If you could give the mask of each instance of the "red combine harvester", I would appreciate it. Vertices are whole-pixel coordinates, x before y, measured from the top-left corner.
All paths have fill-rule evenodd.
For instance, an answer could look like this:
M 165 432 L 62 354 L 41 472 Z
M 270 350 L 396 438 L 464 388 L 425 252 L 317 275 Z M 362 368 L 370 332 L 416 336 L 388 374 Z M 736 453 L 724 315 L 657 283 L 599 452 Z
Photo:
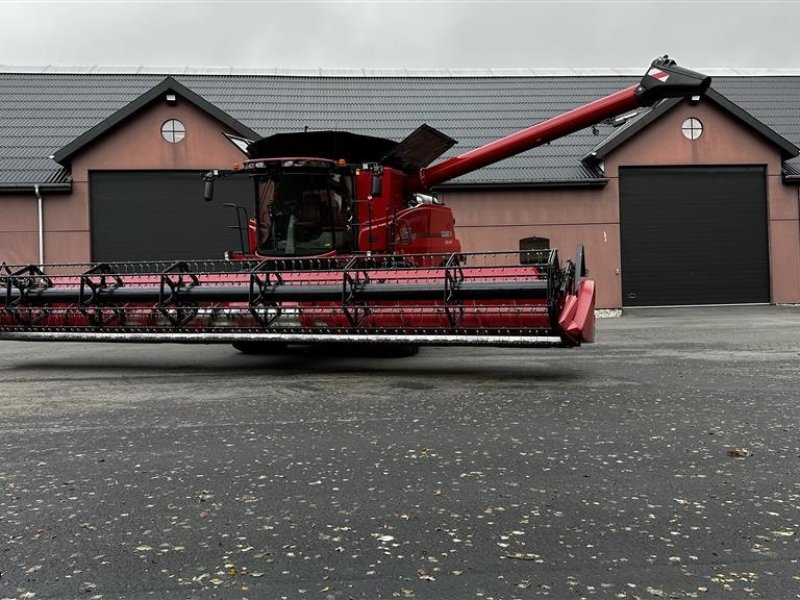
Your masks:
M 429 166 L 456 142 L 425 124 L 401 142 L 335 131 L 277 134 L 249 144 L 242 168 L 206 173 L 206 200 L 212 200 L 215 178 L 245 176 L 253 178 L 257 201 L 241 251 L 227 253 L 226 260 L 195 263 L 1 266 L 0 275 L 4 303 L 0 311 L 0 339 L 129 342 L 230 343 L 243 352 L 272 352 L 291 344 L 356 343 L 389 346 L 406 353 L 424 345 L 456 345 L 573 347 L 594 340 L 594 288 L 586 273 L 582 247 L 562 268 L 555 249 L 489 253 L 464 253 L 456 236 L 452 211 L 427 192 L 434 186 L 638 107 L 651 105 L 664 98 L 701 95 L 711 83 L 708 77 L 680 67 L 666 57 L 655 60 L 639 84 L 460 155 Z

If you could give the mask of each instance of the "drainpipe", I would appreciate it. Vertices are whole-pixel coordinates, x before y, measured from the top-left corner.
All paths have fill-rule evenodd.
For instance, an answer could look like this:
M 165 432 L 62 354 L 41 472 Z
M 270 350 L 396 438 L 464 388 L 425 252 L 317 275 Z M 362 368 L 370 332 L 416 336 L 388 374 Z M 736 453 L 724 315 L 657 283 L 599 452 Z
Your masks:
M 34 191 L 37 198 L 38 210 L 38 241 L 39 263 L 40 267 L 44 265 L 44 234 L 43 211 L 43 198 L 41 194 L 39 184 L 34 184 Z

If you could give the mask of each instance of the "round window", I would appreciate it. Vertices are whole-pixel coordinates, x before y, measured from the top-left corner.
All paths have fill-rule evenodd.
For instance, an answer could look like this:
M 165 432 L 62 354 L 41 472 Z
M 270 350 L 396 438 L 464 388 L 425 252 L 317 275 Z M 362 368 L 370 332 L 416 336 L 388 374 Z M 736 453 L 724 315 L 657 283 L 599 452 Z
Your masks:
M 690 140 L 695 140 L 699 138 L 703 131 L 703 126 L 701 121 L 696 118 L 687 118 L 682 125 L 682 132 L 685 137 Z
M 174 119 L 170 119 L 163 123 L 161 127 L 161 133 L 164 140 L 170 143 L 177 143 L 181 141 L 185 138 L 186 132 L 185 126 L 181 121 Z

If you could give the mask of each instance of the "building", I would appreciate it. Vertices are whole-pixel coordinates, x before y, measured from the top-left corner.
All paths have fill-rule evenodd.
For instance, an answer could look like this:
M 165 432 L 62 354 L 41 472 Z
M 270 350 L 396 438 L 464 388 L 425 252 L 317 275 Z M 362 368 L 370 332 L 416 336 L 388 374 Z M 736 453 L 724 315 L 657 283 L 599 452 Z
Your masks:
M 224 250 L 240 246 L 228 202 L 248 204 L 252 190 L 240 182 L 219 186 L 215 204 L 202 203 L 201 172 L 242 161 L 241 141 L 286 131 L 341 129 L 399 140 L 425 122 L 459 141 L 449 155 L 464 151 L 633 84 L 640 76 L 616 73 L 447 72 L 215 73 L 189 72 L 166 74 L 6 69 L 0 78 L 0 260 L 10 264 L 221 257 Z M 440 198 L 453 207 L 465 251 L 516 249 L 542 237 L 569 258 L 579 242 L 585 244 L 592 277 L 598 281 L 598 308 L 647 305 L 769 302 L 800 304 L 800 149 L 800 75 L 761 73 L 715 75 L 710 92 L 701 99 L 672 100 L 587 129 L 450 182 L 438 190 Z

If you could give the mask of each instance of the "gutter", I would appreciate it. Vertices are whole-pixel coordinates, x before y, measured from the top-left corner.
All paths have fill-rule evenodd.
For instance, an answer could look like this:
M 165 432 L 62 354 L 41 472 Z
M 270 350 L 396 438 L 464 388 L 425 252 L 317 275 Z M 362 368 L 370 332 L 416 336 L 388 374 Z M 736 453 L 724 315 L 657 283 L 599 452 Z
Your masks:
M 72 191 L 72 183 L 45 183 L 41 184 L 19 183 L 13 183 L 11 184 L 0 184 L 0 194 L 5 193 L 16 193 L 31 192 L 36 193 L 37 188 L 42 191 L 46 191 L 60 193 L 68 193 Z
M 471 190 L 481 190 L 490 189 L 494 190 L 513 189 L 535 189 L 600 188 L 605 186 L 609 183 L 607 178 L 595 178 L 587 179 L 518 182 L 508 183 L 461 183 L 447 184 L 434 187 L 433 189 L 438 191 Z M 797 181 L 800 182 L 800 176 Z
M 35 195 L 37 202 L 38 265 L 40 266 L 44 265 L 44 201 L 43 192 L 65 193 L 72 191 L 72 183 L 59 183 L 27 184 L 15 183 L 17 184 L 0 184 L 0 205 L 2 202 L 2 194 L 9 193 L 23 194 L 32 192 Z
M 43 197 L 42 197 L 39 184 L 34 184 L 34 192 L 37 198 L 38 226 L 38 240 L 39 262 L 40 267 L 44 265 L 44 233 L 43 210 Z
M 783 177 L 783 181 L 788 184 L 796 184 L 794 185 L 800 184 L 800 175 L 788 175 L 784 174 Z

